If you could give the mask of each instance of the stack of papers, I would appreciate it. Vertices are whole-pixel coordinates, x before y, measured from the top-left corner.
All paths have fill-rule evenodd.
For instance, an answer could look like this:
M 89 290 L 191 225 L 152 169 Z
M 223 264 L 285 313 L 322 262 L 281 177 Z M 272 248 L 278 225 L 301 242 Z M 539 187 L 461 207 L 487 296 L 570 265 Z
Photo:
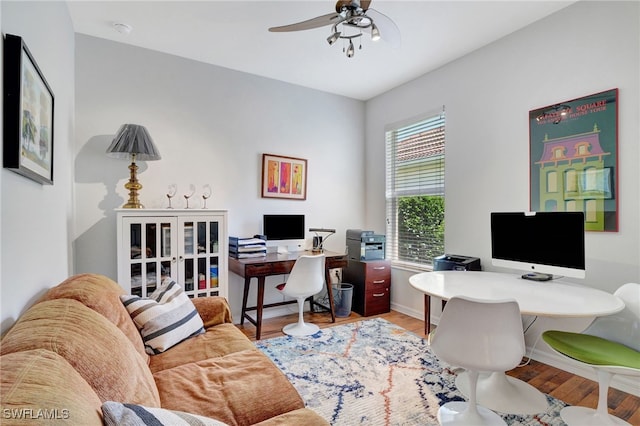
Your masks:
M 261 257 L 266 256 L 266 240 L 254 237 L 248 238 L 229 237 L 229 255 L 236 258 L 242 258 Z

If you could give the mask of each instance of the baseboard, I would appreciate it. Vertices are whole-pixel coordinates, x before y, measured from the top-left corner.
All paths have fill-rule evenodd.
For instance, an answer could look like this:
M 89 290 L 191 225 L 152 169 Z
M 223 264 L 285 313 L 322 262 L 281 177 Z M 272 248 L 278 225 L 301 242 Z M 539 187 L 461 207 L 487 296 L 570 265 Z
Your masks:
M 394 304 L 396 303 L 391 303 L 391 310 L 393 310 L 412 317 L 415 318 L 420 319 L 424 319 L 423 312 L 424 311 L 419 311 L 402 305 Z
M 545 352 L 527 345 L 526 353 L 533 359 L 537 361 L 571 373 L 597 382 L 596 374 L 592 367 L 572 362 L 563 357 L 554 353 Z M 640 397 L 640 384 L 636 378 L 630 376 L 614 375 L 611 382 L 610 386 L 614 388 L 638 397 Z M 425 315 L 422 310 L 419 311 L 399 304 L 391 303 L 391 309 L 406 315 L 423 320 Z M 439 322 L 439 316 L 431 315 L 431 323 L 435 325 Z
M 424 310 L 418 310 L 411 308 L 407 307 L 403 305 L 396 304 L 392 302 L 391 305 L 391 309 L 393 310 L 412 317 L 417 319 L 424 320 Z M 440 315 L 435 315 L 432 312 L 431 319 L 431 325 L 437 325 L 439 321 Z
M 266 309 L 263 312 L 262 320 L 278 317 L 285 316 L 298 313 L 298 309 L 297 304 L 287 305 Z M 237 325 L 240 324 L 241 315 L 239 311 L 236 313 L 232 313 L 233 323 Z M 256 313 L 255 309 L 247 313 L 253 318 L 255 318 Z M 244 324 L 248 323 L 250 324 L 246 319 Z M 308 308 L 304 310 L 308 312 Z

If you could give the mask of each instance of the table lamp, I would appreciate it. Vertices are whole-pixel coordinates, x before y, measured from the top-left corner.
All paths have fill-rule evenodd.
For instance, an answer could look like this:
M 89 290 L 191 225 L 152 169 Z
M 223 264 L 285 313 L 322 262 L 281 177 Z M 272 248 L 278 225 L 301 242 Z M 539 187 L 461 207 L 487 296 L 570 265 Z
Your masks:
M 130 175 L 130 179 L 124 186 L 129 192 L 129 200 L 122 208 L 145 208 L 140 202 L 138 196 L 138 192 L 142 187 L 137 178 L 137 173 L 138 167 L 135 163 L 136 159 L 146 161 L 157 160 L 161 159 L 160 153 L 155 146 L 150 135 L 144 126 L 133 124 L 123 124 L 119 129 L 107 151 L 107 155 L 114 158 L 123 158 L 127 159 L 131 158 L 131 164 L 129 165 Z

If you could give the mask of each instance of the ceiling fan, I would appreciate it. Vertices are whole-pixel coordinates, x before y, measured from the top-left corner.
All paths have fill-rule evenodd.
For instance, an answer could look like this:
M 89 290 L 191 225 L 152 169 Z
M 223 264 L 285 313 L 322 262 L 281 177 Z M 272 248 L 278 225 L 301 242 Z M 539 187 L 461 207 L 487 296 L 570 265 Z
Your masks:
M 398 47 L 400 43 L 400 33 L 398 28 L 389 17 L 369 7 L 371 0 L 337 0 L 335 8 L 336 12 L 331 13 L 293 24 L 269 28 L 269 32 L 286 32 L 306 30 L 331 25 L 331 35 L 326 39 L 330 46 L 341 39 L 349 42 L 347 47 L 342 47 L 347 57 L 353 57 L 355 52 L 353 40 L 361 37 L 364 31 L 369 32 L 373 41 L 382 39 L 388 42 L 394 47 Z

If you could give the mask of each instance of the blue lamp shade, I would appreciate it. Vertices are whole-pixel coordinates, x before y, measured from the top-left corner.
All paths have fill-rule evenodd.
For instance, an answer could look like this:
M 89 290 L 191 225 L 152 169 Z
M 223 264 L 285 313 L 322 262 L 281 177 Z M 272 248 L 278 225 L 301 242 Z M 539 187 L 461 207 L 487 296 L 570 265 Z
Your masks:
M 160 160 L 161 156 L 152 139 L 147 129 L 143 126 L 135 124 L 123 124 L 119 129 L 107 150 L 107 154 L 111 157 L 127 159 L 132 158 L 135 154 L 135 159 L 143 161 Z

